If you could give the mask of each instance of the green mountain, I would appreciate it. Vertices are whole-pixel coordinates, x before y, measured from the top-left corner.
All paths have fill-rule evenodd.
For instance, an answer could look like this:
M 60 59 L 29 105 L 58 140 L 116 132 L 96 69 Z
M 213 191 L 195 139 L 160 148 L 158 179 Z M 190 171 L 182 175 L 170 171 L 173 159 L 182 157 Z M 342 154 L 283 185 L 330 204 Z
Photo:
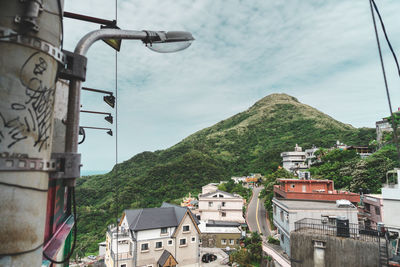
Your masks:
M 116 212 L 127 208 L 150 207 L 158 206 L 164 201 L 169 201 L 182 197 L 190 191 L 195 194 L 200 191 L 202 185 L 215 181 L 225 180 L 234 175 L 245 175 L 251 173 L 266 173 L 274 171 L 281 163 L 280 152 L 292 150 L 296 143 L 305 148 L 313 146 L 330 147 L 338 140 L 350 145 L 367 145 L 375 136 L 375 129 L 363 128 L 357 129 L 348 124 L 344 124 L 286 94 L 272 94 L 260 100 L 247 110 L 193 134 L 168 149 L 141 153 L 122 163 L 115 166 L 110 173 L 103 175 L 89 176 L 78 180 L 77 193 L 79 220 L 79 246 L 81 250 L 96 251 L 97 242 L 104 240 L 106 225 L 115 221 Z M 116 201 L 114 192 L 118 187 L 118 201 Z

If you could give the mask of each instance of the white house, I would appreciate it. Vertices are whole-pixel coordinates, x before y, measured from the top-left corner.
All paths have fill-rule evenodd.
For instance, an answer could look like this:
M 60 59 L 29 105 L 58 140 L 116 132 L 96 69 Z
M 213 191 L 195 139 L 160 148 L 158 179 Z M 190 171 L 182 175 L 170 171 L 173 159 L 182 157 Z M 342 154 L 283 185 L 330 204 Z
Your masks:
M 207 187 L 203 187 L 203 193 L 199 197 L 199 208 L 198 210 L 201 221 L 202 220 L 231 221 L 240 223 L 244 223 L 246 221 L 243 217 L 243 205 L 244 199 L 239 195 L 235 194 L 231 194 L 223 191 L 217 190 L 212 191 Z
M 198 222 L 189 209 L 173 205 L 164 202 L 160 208 L 156 208 L 125 210 L 118 228 L 118 236 L 116 227 L 109 227 L 106 237 L 106 247 L 105 264 L 109 267 L 114 266 L 118 258 L 118 267 L 156 267 L 161 266 L 165 267 L 170 266 L 199 266 L 199 237 L 200 231 L 198 227 Z
M 357 208 L 348 201 L 346 200 L 339 200 L 339 205 L 335 202 L 321 201 L 303 200 L 281 199 L 273 198 L 273 222 L 277 229 L 280 236 L 280 244 L 287 254 L 290 255 L 290 232 L 295 229 L 295 222 L 305 218 L 323 220 L 328 222 L 335 225 L 337 217 L 346 217 L 350 223 L 358 224 Z M 340 203 L 344 202 L 344 205 Z
M 294 151 L 284 152 L 281 153 L 282 161 L 283 162 L 282 167 L 288 171 L 293 172 L 304 170 L 308 168 L 308 165 L 305 163 L 306 159 L 306 152 L 302 151 L 302 148 L 300 147 L 296 144 Z

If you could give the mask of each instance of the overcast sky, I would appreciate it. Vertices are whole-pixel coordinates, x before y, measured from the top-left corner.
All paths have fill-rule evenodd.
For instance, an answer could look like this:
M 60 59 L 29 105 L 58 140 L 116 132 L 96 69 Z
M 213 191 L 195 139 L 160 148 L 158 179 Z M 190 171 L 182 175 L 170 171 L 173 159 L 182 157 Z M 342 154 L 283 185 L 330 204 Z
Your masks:
M 118 58 L 118 162 L 123 162 L 141 151 L 153 151 L 170 147 L 189 135 L 248 108 L 258 100 L 272 93 L 287 93 L 342 122 L 351 124 L 356 127 L 375 127 L 375 122 L 389 113 L 371 17 L 368 0 L 270 0 L 250 1 L 228 0 L 118 0 L 118 26 L 123 29 L 142 30 L 189 30 L 197 40 L 188 49 L 178 53 L 168 54 L 155 53 L 146 48 L 138 41 L 124 41 Z M 106 90 L 115 91 L 115 52 L 103 42 L 96 42 L 89 51 L 87 79 L 84 86 Z M 110 170 L 115 163 L 115 125 L 113 138 L 102 131 L 87 130 L 87 139 L 80 147 L 83 159 L 83 170 Z M 115 2 L 110 0 L 66 0 L 64 10 L 107 19 L 115 19 Z M 400 0 L 377 0 L 388 33 L 395 51 L 400 55 Z M 73 50 L 79 39 L 86 33 L 100 26 L 64 18 L 65 49 Z M 386 44 L 381 36 L 392 99 L 393 108 L 400 106 L 400 80 L 396 72 L 394 63 Z M 83 109 L 111 112 L 115 115 L 115 111 L 102 102 L 102 95 L 84 92 L 82 98 Z M 100 115 L 81 114 L 81 125 L 103 127 L 111 127 Z

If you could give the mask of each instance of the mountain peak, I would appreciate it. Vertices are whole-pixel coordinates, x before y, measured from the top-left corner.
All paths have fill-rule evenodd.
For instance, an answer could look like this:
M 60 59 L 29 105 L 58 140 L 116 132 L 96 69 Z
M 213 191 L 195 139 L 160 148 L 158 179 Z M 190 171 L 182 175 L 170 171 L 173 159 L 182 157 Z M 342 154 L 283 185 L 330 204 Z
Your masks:
M 299 103 L 299 101 L 294 97 L 284 93 L 275 93 L 268 95 L 256 102 L 254 106 L 264 105 L 268 105 L 280 103 L 294 102 Z

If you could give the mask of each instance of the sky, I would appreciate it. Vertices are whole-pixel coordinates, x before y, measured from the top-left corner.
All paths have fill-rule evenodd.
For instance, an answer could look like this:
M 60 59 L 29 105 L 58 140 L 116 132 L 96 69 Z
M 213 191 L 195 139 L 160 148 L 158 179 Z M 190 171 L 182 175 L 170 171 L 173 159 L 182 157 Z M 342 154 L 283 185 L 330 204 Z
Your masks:
M 82 86 L 115 92 L 116 80 L 118 85 L 118 129 L 104 120 L 102 115 L 81 114 L 81 126 L 112 127 L 114 134 L 112 138 L 104 131 L 86 130 L 86 141 L 78 147 L 82 155 L 83 171 L 110 171 L 116 162 L 122 162 L 141 152 L 165 149 L 177 143 L 189 135 L 245 110 L 262 98 L 272 93 L 286 93 L 342 122 L 358 127 L 375 127 L 375 122 L 389 115 L 389 111 L 368 0 L 337 1 L 333 0 L 255 0 L 251 1 L 229 0 L 118 0 L 118 27 L 131 30 L 181 30 L 191 32 L 196 39 L 189 48 L 178 53 L 165 54 L 155 53 L 146 48 L 140 41 L 124 40 L 118 56 L 118 78 L 115 77 L 115 51 L 100 40 L 92 46 L 87 55 L 88 61 L 86 82 Z M 66 11 L 112 20 L 115 16 L 115 1 L 105 0 L 67 0 L 64 7 Z M 394 50 L 400 55 L 400 0 L 376 0 Z M 72 51 L 80 38 L 90 31 L 98 29 L 99 25 L 64 18 L 64 49 Z M 400 80 L 395 68 L 394 61 L 381 34 L 381 39 L 393 110 L 400 106 Z M 83 92 L 81 100 L 82 109 L 109 112 L 115 116 L 116 111 L 103 103 L 101 94 Z

